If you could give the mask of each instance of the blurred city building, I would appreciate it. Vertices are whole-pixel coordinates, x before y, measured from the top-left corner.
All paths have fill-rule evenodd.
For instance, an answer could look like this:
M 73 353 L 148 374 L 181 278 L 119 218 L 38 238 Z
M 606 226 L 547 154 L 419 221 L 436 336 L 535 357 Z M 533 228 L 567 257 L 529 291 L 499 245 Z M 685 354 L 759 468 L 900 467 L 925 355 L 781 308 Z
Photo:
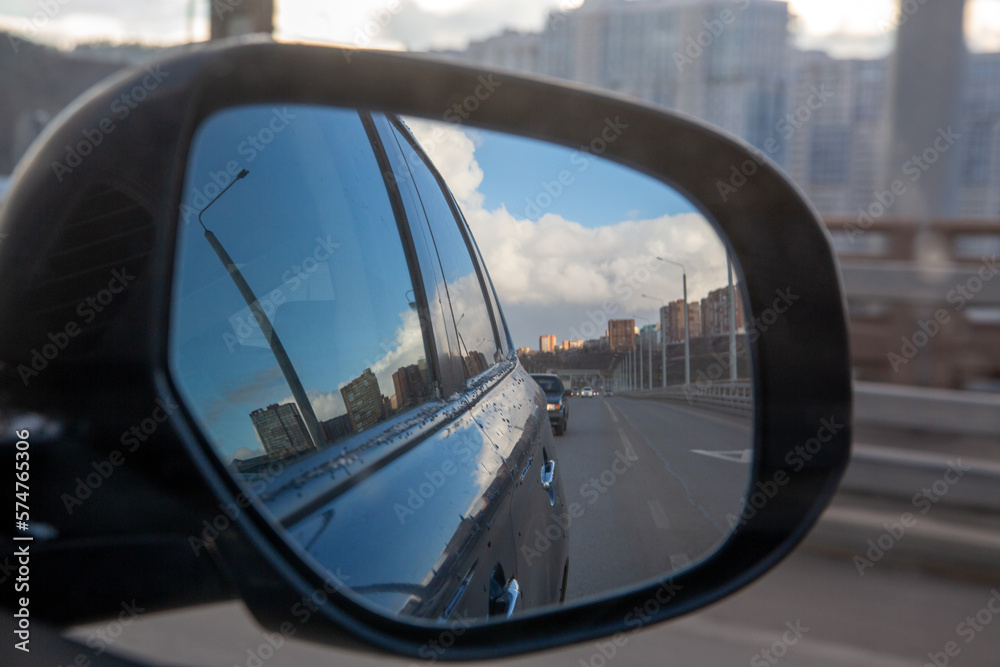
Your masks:
M 889 175 L 906 168 L 905 158 L 886 164 L 884 154 L 892 138 L 890 59 L 838 59 L 818 51 L 801 51 L 792 46 L 787 3 L 770 0 L 748 0 L 747 4 L 720 0 L 586 0 L 578 9 L 551 13 L 541 33 L 507 32 L 469 44 L 466 50 L 443 53 L 478 63 L 559 77 L 608 89 L 698 117 L 743 138 L 785 169 L 824 216 L 856 216 L 868 209 Z M 953 133 L 962 136 L 951 159 L 954 204 L 946 209 L 957 218 L 997 218 L 1000 214 L 1000 53 L 985 53 L 957 61 L 959 102 Z M 907 150 L 919 153 L 936 139 L 930 135 Z M 916 83 L 925 91 L 929 81 L 923 76 Z M 912 99 L 911 106 L 927 102 Z
M 557 344 L 557 339 L 555 335 L 541 335 L 539 341 L 539 350 L 543 353 L 552 352 L 556 350 Z

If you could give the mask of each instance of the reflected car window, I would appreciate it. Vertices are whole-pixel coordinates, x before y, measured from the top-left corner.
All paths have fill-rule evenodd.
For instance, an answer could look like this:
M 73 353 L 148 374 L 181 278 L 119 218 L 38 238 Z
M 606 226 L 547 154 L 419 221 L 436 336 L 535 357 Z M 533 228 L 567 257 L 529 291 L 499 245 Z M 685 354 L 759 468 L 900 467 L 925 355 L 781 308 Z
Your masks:
M 467 379 L 480 374 L 495 364 L 501 356 L 496 340 L 493 322 L 487 307 L 482 284 L 467 243 L 452 209 L 433 172 L 426 159 L 394 125 L 392 131 L 405 159 L 412 181 L 416 188 L 428 223 L 444 277 L 452 314 L 457 329 L 458 343 Z
M 540 376 L 533 376 L 536 381 L 544 392 L 549 393 L 554 393 L 563 391 L 561 384 L 553 378 L 548 378 Z
M 183 227 L 178 248 L 178 276 L 173 306 L 172 361 L 175 379 L 222 457 L 247 476 L 259 475 L 276 460 L 298 457 L 372 429 L 430 399 L 434 393 L 414 287 L 397 220 L 365 126 L 366 117 L 352 110 L 254 106 L 224 111 L 204 122 L 194 141 L 182 204 Z M 262 127 L 271 132 L 269 143 L 248 141 L 262 136 Z M 239 179 L 231 165 L 246 165 L 247 173 Z

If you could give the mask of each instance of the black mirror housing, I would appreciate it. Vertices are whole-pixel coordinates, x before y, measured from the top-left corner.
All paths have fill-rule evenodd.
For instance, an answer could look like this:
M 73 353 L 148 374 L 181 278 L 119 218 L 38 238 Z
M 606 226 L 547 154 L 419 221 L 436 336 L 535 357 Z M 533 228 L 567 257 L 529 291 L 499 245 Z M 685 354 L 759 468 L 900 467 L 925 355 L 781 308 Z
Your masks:
M 416 657 L 485 658 L 537 650 L 638 628 L 690 612 L 748 585 L 787 555 L 812 527 L 836 489 L 850 453 L 851 381 L 844 298 L 836 260 L 813 208 L 766 156 L 698 122 L 642 103 L 555 81 L 488 71 L 428 57 L 253 41 L 197 48 L 156 66 L 115 76 L 66 110 L 19 164 L 0 219 L 0 313 L 0 350 L 5 422 L 0 449 L 12 462 L 15 431 L 30 430 L 35 488 L 32 520 L 49 528 L 32 546 L 37 572 L 32 611 L 54 623 L 77 623 L 114 612 L 126 597 L 154 610 L 239 595 L 267 628 L 337 644 L 374 646 Z M 179 207 L 188 152 L 199 123 L 220 109 L 247 104 L 308 104 L 360 108 L 457 122 L 570 146 L 600 146 L 600 155 L 663 181 L 688 197 L 715 223 L 747 281 L 749 346 L 754 363 L 754 469 L 748 504 L 723 548 L 691 570 L 644 589 L 544 613 L 544 623 L 529 614 L 486 626 L 452 628 L 385 618 L 313 572 L 251 504 L 209 449 L 167 372 L 167 332 L 176 235 L 191 213 Z M 830 436 L 809 459 L 795 454 L 822 429 Z M 14 536 L 8 528 L 0 542 L 3 555 L 15 553 Z M 596 144 L 610 124 L 629 130 Z M 436 654 L 442 632 L 450 632 L 448 653 Z M 728 182 L 733 167 L 747 176 L 737 188 Z M 296 613 L 314 599 L 307 623 Z

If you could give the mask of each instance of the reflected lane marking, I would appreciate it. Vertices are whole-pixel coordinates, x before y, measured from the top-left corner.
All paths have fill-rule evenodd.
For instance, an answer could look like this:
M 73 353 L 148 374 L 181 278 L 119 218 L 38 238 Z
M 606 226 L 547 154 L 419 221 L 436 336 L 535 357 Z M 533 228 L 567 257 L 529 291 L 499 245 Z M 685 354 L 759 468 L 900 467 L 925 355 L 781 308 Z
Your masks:
M 671 524 L 668 518 L 665 510 L 660 502 L 655 500 L 647 501 L 654 523 L 659 530 L 666 530 L 671 528 Z
M 727 460 L 739 463 L 749 463 L 751 460 L 751 448 L 741 450 L 719 451 L 714 451 L 695 449 L 689 450 L 693 453 L 720 459 Z
M 624 429 L 619 428 L 618 430 L 619 436 L 624 446 L 626 456 L 637 460 L 638 458 L 630 441 L 623 430 Z

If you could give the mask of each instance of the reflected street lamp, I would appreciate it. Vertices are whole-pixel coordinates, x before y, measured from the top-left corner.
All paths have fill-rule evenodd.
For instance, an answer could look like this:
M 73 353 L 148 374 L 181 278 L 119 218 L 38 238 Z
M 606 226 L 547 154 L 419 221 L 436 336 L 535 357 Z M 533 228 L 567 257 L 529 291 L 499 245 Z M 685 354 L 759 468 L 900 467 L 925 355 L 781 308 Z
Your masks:
M 240 293 L 258 324 L 292 393 L 309 436 L 317 450 L 325 443 L 317 418 L 296 371 L 269 319 L 259 302 L 258 298 L 238 267 L 212 231 L 207 229 L 202 219 L 203 214 L 234 185 L 248 175 L 249 171 L 243 168 L 224 189 L 199 212 L 198 220 L 203 228 L 205 237 Z
M 638 370 L 639 390 L 645 389 L 644 385 L 643 352 L 643 341 L 642 328 L 640 327 L 639 339 Z M 649 357 L 650 368 L 649 375 L 650 389 L 652 389 L 652 365 L 651 348 L 650 349 L 650 359 Z M 647 322 L 651 321 L 647 318 L 633 315 L 633 320 L 642 320 Z
M 678 266 L 682 269 L 684 310 L 685 332 L 685 385 L 690 384 L 690 339 L 689 310 L 686 285 L 686 269 L 682 263 L 656 256 L 656 259 L 660 261 Z
M 661 306 L 659 313 L 661 321 L 660 326 L 661 352 L 661 387 L 666 389 L 667 383 L 667 361 L 666 350 L 667 352 L 665 327 L 663 325 L 663 315 L 662 310 L 665 306 L 665 300 L 645 294 L 641 294 L 642 297 L 660 302 Z M 652 367 L 650 371 L 652 378 Z
M 735 382 L 737 377 L 736 338 L 735 293 L 733 279 L 733 271 L 728 249 L 727 248 L 726 254 L 728 277 L 729 324 L 729 343 L 730 365 L 730 380 Z

